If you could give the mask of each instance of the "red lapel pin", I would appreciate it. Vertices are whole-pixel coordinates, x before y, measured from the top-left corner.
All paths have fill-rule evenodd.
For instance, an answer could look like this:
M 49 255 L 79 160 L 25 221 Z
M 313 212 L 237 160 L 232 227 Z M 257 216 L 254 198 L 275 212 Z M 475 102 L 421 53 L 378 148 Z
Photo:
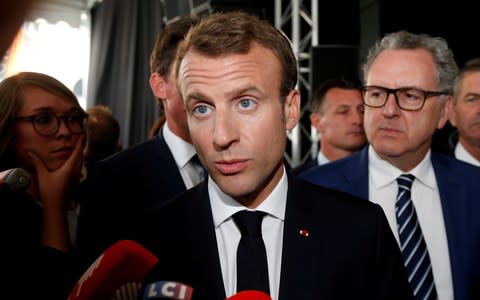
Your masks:
M 308 237 L 309 235 L 309 231 L 306 229 L 303 228 L 299 230 L 299 234 L 304 237 Z

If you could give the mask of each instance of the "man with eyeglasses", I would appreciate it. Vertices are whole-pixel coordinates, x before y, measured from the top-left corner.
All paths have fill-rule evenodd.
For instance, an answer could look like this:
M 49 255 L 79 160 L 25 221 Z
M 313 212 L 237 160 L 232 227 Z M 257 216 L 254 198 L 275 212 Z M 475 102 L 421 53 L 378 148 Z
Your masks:
M 480 222 L 478 216 L 480 212 L 480 200 L 479 169 L 460 162 L 450 157 L 430 151 L 435 130 L 443 127 L 447 121 L 449 105 L 453 83 L 458 70 L 452 53 L 444 39 L 423 34 L 416 35 L 403 30 L 387 35 L 375 44 L 370 51 L 363 69 L 365 85 L 362 89 L 362 99 L 365 106 L 364 124 L 369 146 L 348 158 L 308 170 L 300 176 L 316 184 L 340 190 L 369 200 L 382 206 L 404 257 L 404 264 L 409 274 L 410 285 L 417 299 L 480 299 Z

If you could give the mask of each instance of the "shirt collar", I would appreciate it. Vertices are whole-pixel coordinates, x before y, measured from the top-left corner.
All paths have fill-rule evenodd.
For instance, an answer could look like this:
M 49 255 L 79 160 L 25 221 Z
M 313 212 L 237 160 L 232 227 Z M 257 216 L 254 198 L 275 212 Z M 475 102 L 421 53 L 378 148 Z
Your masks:
M 478 160 L 469 153 L 465 148 L 461 142 L 458 142 L 456 146 L 455 147 L 454 153 L 456 158 L 474 165 L 479 166 L 480 166 L 480 161 Z
M 248 209 L 228 195 L 224 193 L 214 181 L 209 178 L 208 183 L 208 189 L 212 211 L 215 228 L 216 228 L 229 219 L 235 213 L 242 210 Z M 286 201 L 287 197 L 288 183 L 285 168 L 284 168 L 282 177 L 271 193 L 255 210 L 258 211 L 262 211 L 273 217 L 283 221 L 285 217 Z
M 317 158 L 317 163 L 318 165 L 322 165 L 330 162 L 330 160 L 324 155 L 322 151 L 319 151 Z
M 185 141 L 176 135 L 169 129 L 168 124 L 168 120 L 163 127 L 163 134 L 165 141 L 171 152 L 174 158 L 176 163 L 179 168 L 183 168 L 190 160 L 196 153 L 196 151 L 193 145 Z
M 371 145 L 368 150 L 368 154 L 370 175 L 373 185 L 377 189 L 385 186 L 396 180 L 400 175 L 406 173 L 384 160 L 377 154 Z M 435 175 L 431 161 L 431 151 L 429 150 L 422 161 L 407 173 L 414 175 L 416 179 L 425 185 L 433 189 L 437 188 L 435 177 Z

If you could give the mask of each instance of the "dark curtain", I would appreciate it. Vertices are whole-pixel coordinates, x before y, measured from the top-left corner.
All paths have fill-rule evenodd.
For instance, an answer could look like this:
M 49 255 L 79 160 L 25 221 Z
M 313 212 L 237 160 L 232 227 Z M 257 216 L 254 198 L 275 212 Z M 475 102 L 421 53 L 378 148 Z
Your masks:
M 120 135 L 120 142 L 123 148 L 145 140 L 149 129 L 157 117 L 158 109 L 155 99 L 150 89 L 148 81 L 150 76 L 149 61 L 150 53 L 153 48 L 157 34 L 164 28 L 164 11 L 160 0 L 104 0 L 91 9 L 91 48 L 87 100 L 87 108 L 100 103 L 111 107 L 114 116 L 119 120 L 121 130 Z

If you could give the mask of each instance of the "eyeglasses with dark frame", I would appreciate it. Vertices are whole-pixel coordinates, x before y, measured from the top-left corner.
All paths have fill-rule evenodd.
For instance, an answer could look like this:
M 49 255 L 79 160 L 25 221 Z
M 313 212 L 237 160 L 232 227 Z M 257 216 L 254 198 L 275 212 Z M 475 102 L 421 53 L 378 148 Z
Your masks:
M 47 111 L 32 115 L 26 116 L 19 116 L 14 119 L 17 121 L 27 121 L 32 123 L 33 127 L 37 133 L 43 136 L 51 136 L 57 133 L 60 127 L 60 123 L 62 120 L 72 134 L 80 134 L 85 132 L 87 125 L 88 115 L 84 112 L 75 110 L 59 116 L 55 115 L 52 111 Z
M 422 109 L 427 98 L 443 95 L 449 95 L 449 91 L 428 91 L 416 88 L 407 87 L 395 89 L 391 89 L 379 86 L 365 86 L 361 88 L 362 94 L 362 101 L 367 107 L 378 108 L 383 107 L 386 103 L 390 94 L 394 94 L 397 105 L 403 110 L 410 111 L 417 111 Z

